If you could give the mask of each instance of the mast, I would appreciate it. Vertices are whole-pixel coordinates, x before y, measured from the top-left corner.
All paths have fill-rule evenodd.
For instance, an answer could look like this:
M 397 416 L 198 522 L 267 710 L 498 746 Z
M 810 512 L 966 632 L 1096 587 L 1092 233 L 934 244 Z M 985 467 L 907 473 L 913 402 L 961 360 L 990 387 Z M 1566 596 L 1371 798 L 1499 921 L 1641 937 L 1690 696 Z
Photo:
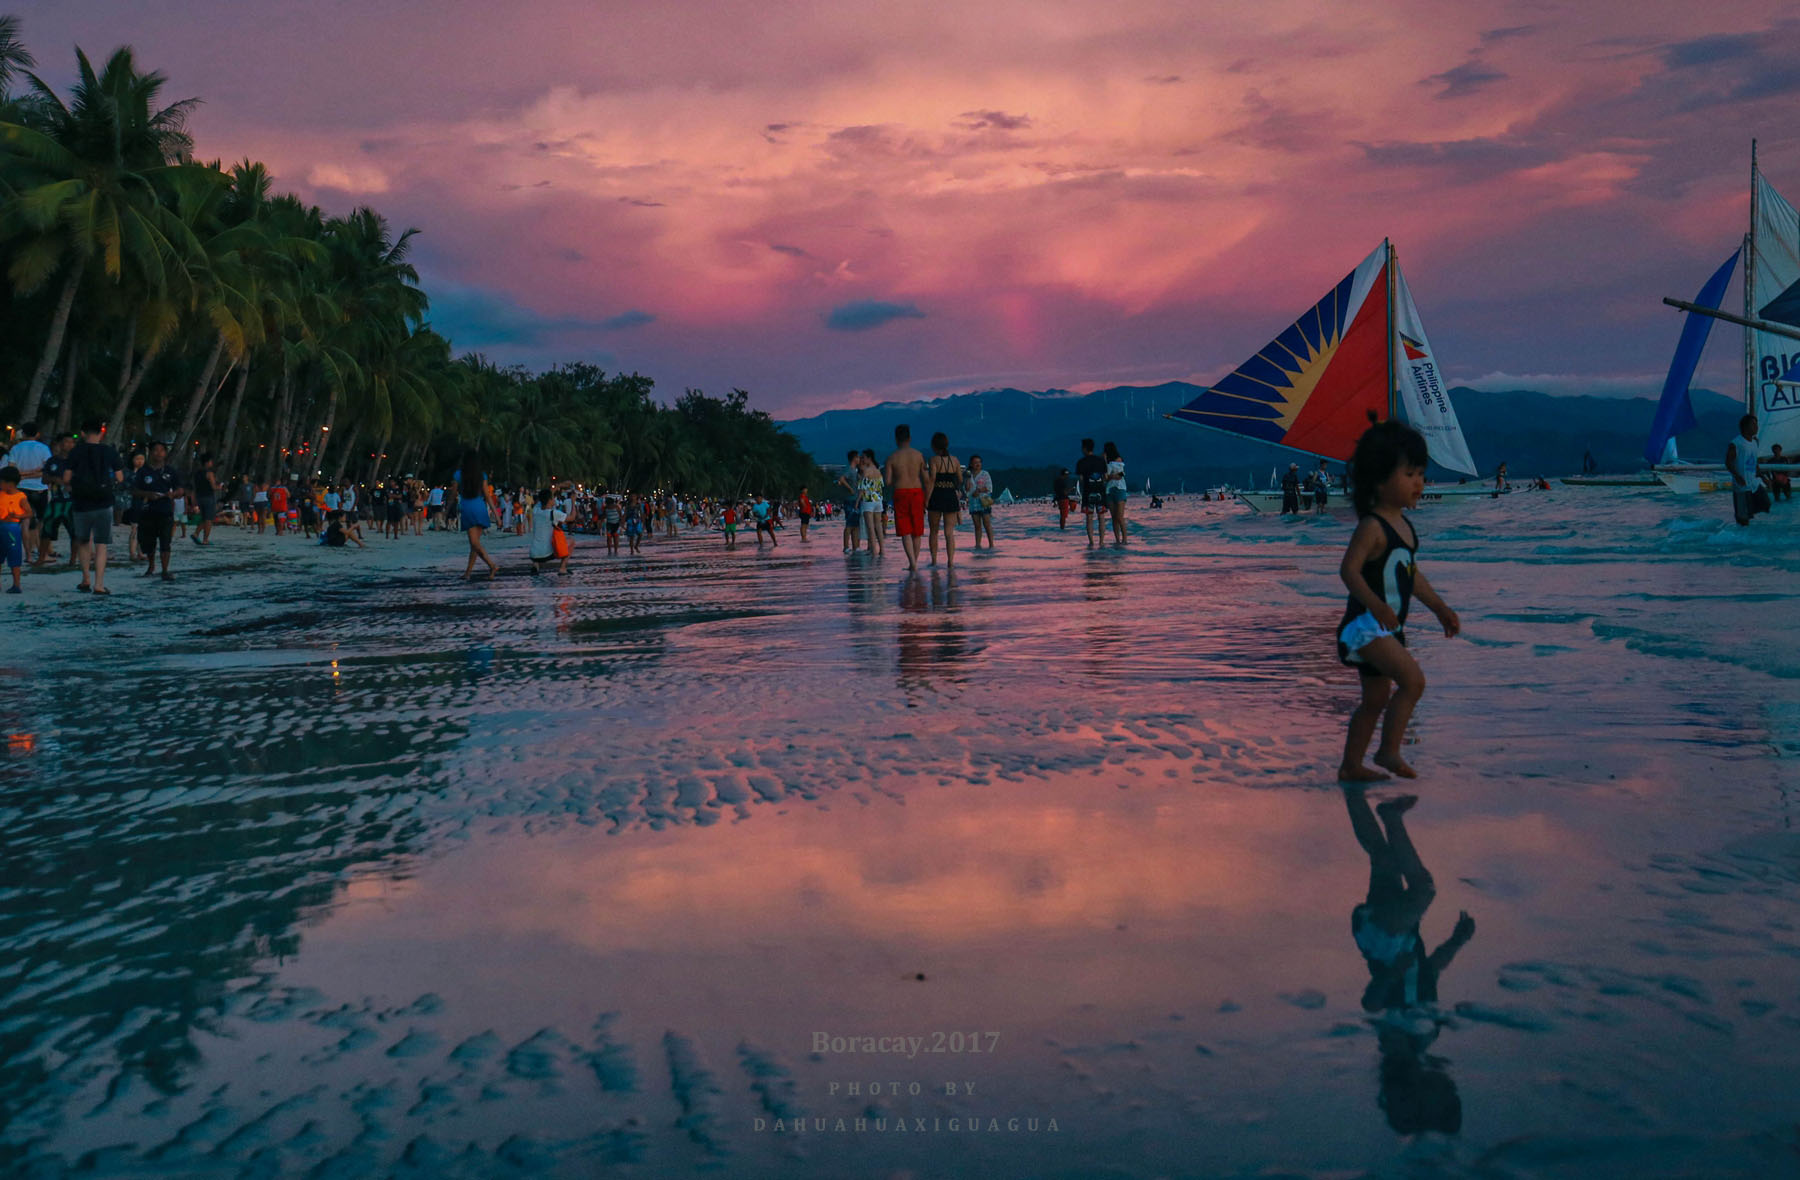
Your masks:
M 1751 155 L 1750 212 L 1749 227 L 1744 246 L 1744 317 L 1747 321 L 1755 316 L 1755 274 L 1757 263 L 1757 243 L 1756 232 L 1760 209 L 1758 175 L 1757 142 L 1753 137 Z M 1758 353 L 1755 331 L 1746 326 L 1745 335 L 1744 399 L 1746 413 L 1755 413 L 1755 380 L 1758 368 Z
M 1386 343 L 1387 365 L 1387 416 L 1389 420 L 1395 417 L 1397 394 L 1393 344 L 1395 332 L 1396 312 L 1396 285 L 1394 281 L 1395 253 L 1390 239 L 1383 239 L 1386 256 L 1384 274 L 1387 296 L 1387 326 Z

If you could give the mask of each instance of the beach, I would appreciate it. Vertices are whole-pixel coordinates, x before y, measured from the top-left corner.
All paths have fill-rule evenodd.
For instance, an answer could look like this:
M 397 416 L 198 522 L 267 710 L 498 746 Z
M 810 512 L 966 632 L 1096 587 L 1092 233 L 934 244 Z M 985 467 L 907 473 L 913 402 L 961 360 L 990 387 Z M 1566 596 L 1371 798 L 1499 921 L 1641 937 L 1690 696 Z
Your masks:
M 1347 520 L 1268 518 L 1187 496 L 1156 512 L 1133 500 L 1131 545 L 1090 549 L 1042 503 L 996 509 L 996 551 L 958 550 L 956 572 L 841 554 L 834 521 L 768 549 L 697 534 L 609 560 L 598 538 L 577 536 L 571 577 L 528 575 L 523 538 L 489 536 L 500 578 L 462 582 L 463 538 L 442 532 L 345 551 L 220 528 L 209 550 L 177 538 L 170 585 L 115 562 L 108 601 L 72 593 L 73 574 L 27 575 L 0 653 L 6 906 L 0 920 L 0 1169 L 34 1175 L 419 1175 L 1033 1176 L 1778 1174 L 1794 1157 L 1791 1063 L 1800 1055 L 1800 834 L 1796 833 L 1800 640 L 1788 622 L 1800 560 L 1791 507 L 1739 531 L 1718 497 L 1583 488 L 1418 512 L 1422 567 L 1463 619 L 1464 637 L 1446 641 L 1418 610 L 1408 631 L 1429 683 L 1406 754 L 1421 773 L 1404 825 L 1437 886 L 1419 932 L 1436 949 L 1466 910 L 1476 929 L 1441 972 L 1436 1002 L 1402 1014 L 1370 1012 L 1352 918 L 1371 881 L 1335 771 L 1357 686 L 1333 648 Z

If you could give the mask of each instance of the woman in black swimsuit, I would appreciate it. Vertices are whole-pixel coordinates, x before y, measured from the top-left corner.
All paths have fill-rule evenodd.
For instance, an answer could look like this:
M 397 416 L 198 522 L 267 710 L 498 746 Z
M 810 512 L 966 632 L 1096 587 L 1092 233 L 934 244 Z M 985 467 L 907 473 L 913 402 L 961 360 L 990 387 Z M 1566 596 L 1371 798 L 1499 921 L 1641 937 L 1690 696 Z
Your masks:
M 931 482 L 926 505 L 929 528 L 929 546 L 932 564 L 936 562 L 940 525 L 945 533 L 948 567 L 953 569 L 955 556 L 955 531 L 960 515 L 959 490 L 963 476 L 960 462 L 949 454 L 947 436 L 941 431 L 934 434 L 931 440 L 933 454 L 927 467 Z

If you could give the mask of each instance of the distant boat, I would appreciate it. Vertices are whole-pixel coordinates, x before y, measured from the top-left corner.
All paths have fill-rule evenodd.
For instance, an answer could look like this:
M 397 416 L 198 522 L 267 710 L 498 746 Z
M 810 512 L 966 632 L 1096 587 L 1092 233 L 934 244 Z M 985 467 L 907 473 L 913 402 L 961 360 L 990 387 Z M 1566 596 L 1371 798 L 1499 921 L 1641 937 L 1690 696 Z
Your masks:
M 1663 484 L 1682 494 L 1731 490 L 1731 479 L 1722 462 L 1701 464 L 1656 462 L 1666 442 L 1696 424 L 1687 391 L 1714 320 L 1719 319 L 1744 327 L 1744 407 L 1760 419 L 1759 443 L 1765 454 L 1776 444 L 1789 456 L 1800 452 L 1800 314 L 1800 213 L 1760 174 L 1755 141 L 1751 144 L 1750 227 L 1741 245 L 1714 274 L 1694 301 L 1663 300 L 1688 313 L 1645 450 Z M 1743 259 L 1743 315 L 1721 311 L 1733 268 Z M 1775 470 L 1800 471 L 1800 466 L 1785 463 Z
M 1631 474 L 1585 474 L 1562 477 L 1560 482 L 1566 485 L 1580 487 L 1645 487 L 1658 488 L 1664 485 L 1657 471 L 1644 471 Z
M 1473 476 L 1477 474 L 1417 309 L 1390 242 L 1385 241 L 1316 304 L 1254 356 L 1169 417 L 1322 458 L 1346 462 L 1371 419 L 1401 416 L 1424 436 L 1434 463 Z M 1429 486 L 1422 503 L 1452 502 L 1498 494 L 1491 486 L 1477 484 Z M 1240 491 L 1237 498 L 1259 511 L 1280 511 L 1281 493 Z M 1340 491 L 1331 498 L 1342 507 L 1346 499 Z

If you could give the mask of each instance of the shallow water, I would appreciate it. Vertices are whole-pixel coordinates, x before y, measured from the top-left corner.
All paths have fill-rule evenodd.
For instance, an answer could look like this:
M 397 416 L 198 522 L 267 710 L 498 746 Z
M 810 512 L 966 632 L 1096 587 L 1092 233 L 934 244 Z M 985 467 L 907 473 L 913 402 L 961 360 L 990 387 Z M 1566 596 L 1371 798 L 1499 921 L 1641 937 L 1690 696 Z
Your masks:
M 271 582 L 254 604 L 220 598 L 152 648 L 0 669 L 0 721 L 14 737 L 0 769 L 0 1168 L 29 1174 L 336 1175 L 684 1174 L 699 1166 L 727 1175 L 1738 1175 L 1788 1172 L 1796 1151 L 1791 1063 L 1800 1055 L 1800 834 L 1795 830 L 1800 634 L 1791 624 L 1800 535 L 1791 514 L 1738 531 L 1716 498 L 1574 488 L 1419 514 L 1424 569 L 1464 618 L 1464 640 L 1411 631 L 1431 684 L 1413 728 L 1420 803 L 1402 820 L 1437 885 L 1420 933 L 1435 950 L 1467 910 L 1476 932 L 1443 970 L 1435 1006 L 1365 1012 L 1369 973 L 1350 933 L 1371 869 L 1333 775 L 1355 686 L 1332 652 L 1343 520 L 1274 521 L 1192 502 L 1138 515 L 1132 547 L 1089 551 L 1032 505 L 1000 517 L 1001 550 L 907 580 L 895 540 L 881 563 L 841 556 L 832 529 L 770 551 L 685 540 L 614 562 L 579 550 L 576 577 L 462 585 L 439 572 L 327 589 Z M 860 1036 L 926 1038 L 915 1056 L 849 1051 Z

